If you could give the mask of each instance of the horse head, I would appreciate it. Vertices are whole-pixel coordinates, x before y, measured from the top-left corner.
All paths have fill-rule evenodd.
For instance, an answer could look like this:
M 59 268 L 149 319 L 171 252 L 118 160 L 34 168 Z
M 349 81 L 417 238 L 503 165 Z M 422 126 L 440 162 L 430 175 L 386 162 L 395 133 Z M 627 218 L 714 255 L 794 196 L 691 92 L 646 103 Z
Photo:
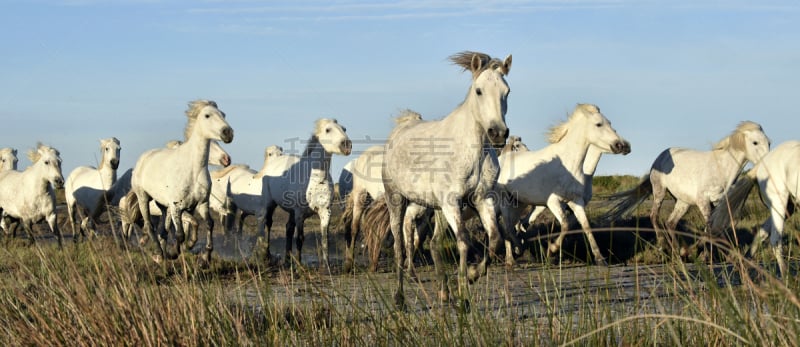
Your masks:
M 470 70 L 474 78 L 464 103 L 469 107 L 471 112 L 483 129 L 492 144 L 504 144 L 509 132 L 505 119 L 507 108 L 507 100 L 510 90 L 504 77 L 508 74 L 512 61 L 512 55 L 508 56 L 502 61 L 485 54 L 467 51 L 455 54 L 449 58 L 453 63 L 460 66 L 465 70 Z
M 576 119 L 582 122 L 582 128 L 589 143 L 606 153 L 620 154 L 622 153 L 626 154 L 630 152 L 630 143 L 618 135 L 617 131 L 611 126 L 611 122 L 602 114 L 597 106 L 589 104 L 578 104 L 570 118 L 576 117 L 580 118 Z
M 188 139 L 194 134 L 212 140 L 220 140 L 226 143 L 230 143 L 233 139 L 233 130 L 225 119 L 225 113 L 218 109 L 217 105 L 214 101 L 204 100 L 197 100 L 189 103 L 189 109 L 187 109 L 186 114 L 189 119 L 185 132 L 185 138 Z
M 770 140 L 763 131 L 762 127 L 757 123 L 749 121 L 744 121 L 739 124 L 730 137 L 730 146 L 734 149 L 744 152 L 746 159 L 753 163 L 757 163 L 769 152 L 770 146 Z
M 17 170 L 17 165 L 18 161 L 17 154 L 17 150 L 12 148 L 2 148 L 0 151 L 0 170 Z
M 352 149 L 352 143 L 346 133 L 346 129 L 338 123 L 336 119 L 327 119 L 323 118 L 316 121 L 314 136 L 315 136 L 326 152 L 345 155 L 345 156 L 350 154 Z
M 265 148 L 265 152 L 264 154 L 265 160 L 283 155 L 283 148 L 277 145 L 271 145 Z
M 100 147 L 102 155 L 102 161 L 101 165 L 110 165 L 111 168 L 115 170 L 118 168 L 119 164 L 120 153 L 121 149 L 120 142 L 116 137 L 110 137 L 112 138 L 102 139 L 100 141 L 101 146 Z
M 60 153 L 55 149 L 40 143 L 35 150 L 31 150 L 28 152 L 28 156 L 32 163 L 31 168 L 37 170 L 42 178 L 48 181 L 55 189 L 63 187 L 64 179 L 62 174 Z

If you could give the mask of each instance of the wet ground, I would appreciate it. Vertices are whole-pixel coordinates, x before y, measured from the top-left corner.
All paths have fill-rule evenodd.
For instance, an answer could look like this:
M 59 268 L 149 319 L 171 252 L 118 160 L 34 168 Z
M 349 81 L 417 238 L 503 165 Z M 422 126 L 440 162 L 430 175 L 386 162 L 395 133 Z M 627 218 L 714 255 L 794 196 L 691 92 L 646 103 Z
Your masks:
M 496 260 L 487 274 L 469 287 L 472 308 L 493 314 L 522 319 L 547 319 L 556 313 L 593 311 L 600 307 L 620 314 L 677 312 L 682 304 L 675 296 L 687 288 L 685 283 L 695 281 L 688 287 L 698 289 L 710 285 L 741 285 L 741 276 L 731 265 L 719 260 L 715 264 L 687 265 L 683 271 L 673 264 L 658 263 L 649 265 L 634 262 L 634 258 L 654 237 L 652 233 L 631 230 L 649 230 L 642 220 L 631 220 L 632 227 L 596 228 L 595 235 L 602 250 L 606 250 L 611 266 L 593 266 L 582 234 L 577 232 L 567 238 L 560 261 L 546 265 L 539 260 L 538 247 L 533 247 L 518 259 L 518 265 L 510 269 Z M 324 301 L 346 310 L 357 308 L 376 311 L 390 311 L 393 306 L 393 295 L 397 285 L 396 275 L 391 271 L 389 258 L 383 255 L 378 272 L 367 272 L 366 254 L 357 254 L 357 272 L 342 273 L 344 241 L 338 225 L 332 225 L 329 244 L 331 265 L 329 274 L 319 272 L 319 236 L 316 218 L 306 221 L 306 238 L 302 256 L 303 267 L 293 277 L 285 266 L 276 265 L 270 288 L 274 297 L 290 303 Z M 417 280 L 407 280 L 404 293 L 408 310 L 421 312 L 451 306 L 437 299 L 438 281 L 435 276 L 428 251 L 417 255 Z M 256 238 L 253 233 L 255 220 L 248 218 L 244 235 L 214 233 L 214 251 L 216 256 L 231 260 L 250 258 Z M 271 240 L 271 252 L 276 259 L 283 259 L 286 243 L 284 226 L 287 214 L 277 210 Z M 526 236 L 530 243 L 552 226 L 545 223 L 530 228 Z M 450 288 L 456 293 L 455 258 L 447 257 Z M 61 221 L 61 228 L 70 243 L 71 228 Z M 695 278 L 702 269 L 714 275 L 711 279 Z M 37 227 L 44 239 L 51 239 L 44 224 Z M 203 233 L 195 250 L 203 249 Z M 242 288 L 251 295 L 255 288 Z

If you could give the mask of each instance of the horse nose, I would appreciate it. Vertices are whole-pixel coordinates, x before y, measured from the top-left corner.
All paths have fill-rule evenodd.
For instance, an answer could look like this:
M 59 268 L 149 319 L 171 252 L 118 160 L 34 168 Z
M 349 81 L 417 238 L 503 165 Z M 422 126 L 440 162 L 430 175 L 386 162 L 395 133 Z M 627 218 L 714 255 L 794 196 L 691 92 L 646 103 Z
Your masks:
M 630 148 L 629 143 L 626 147 L 626 143 L 622 141 L 616 141 L 613 146 L 613 152 L 616 154 L 622 153 L 626 154 L 630 152 Z
M 118 168 L 119 164 L 119 160 L 116 158 L 112 158 L 110 164 L 112 168 L 112 169 L 116 170 Z
M 63 187 L 64 181 L 62 177 L 57 177 L 54 181 L 55 187 L 53 187 L 58 189 Z
M 227 167 L 229 166 L 231 162 L 231 158 L 230 156 L 226 154 L 221 158 L 221 162 L 222 166 Z
M 351 153 L 352 149 L 352 144 L 351 140 L 347 139 L 345 140 L 343 140 L 340 146 L 344 155 L 348 155 Z
M 222 138 L 221 138 L 224 143 L 228 143 L 232 142 L 234 134 L 233 131 L 234 130 L 230 127 L 225 127 L 222 131 Z
M 621 153 L 624 155 L 626 155 L 630 153 L 631 152 L 631 148 L 630 144 L 627 140 L 623 140 L 622 143 L 622 149 Z

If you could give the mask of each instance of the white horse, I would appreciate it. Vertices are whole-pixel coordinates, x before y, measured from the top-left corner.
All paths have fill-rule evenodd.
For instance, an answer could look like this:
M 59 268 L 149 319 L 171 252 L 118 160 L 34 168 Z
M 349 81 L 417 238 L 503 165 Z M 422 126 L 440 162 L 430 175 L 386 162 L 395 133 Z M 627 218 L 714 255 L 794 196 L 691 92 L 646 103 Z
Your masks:
M 597 263 L 606 264 L 605 260 L 591 232 L 591 228 L 586 214 L 584 162 L 591 146 L 595 146 L 607 152 L 620 153 L 626 150 L 625 142 L 611 125 L 610 121 L 602 114 L 597 106 L 589 104 L 579 104 L 565 122 L 551 128 L 549 135 L 551 144 L 541 150 L 524 152 L 513 152 L 506 155 L 501 168 L 497 188 L 504 198 L 504 203 L 499 206 L 506 230 L 514 231 L 523 209 L 529 205 L 546 205 L 553 213 L 561 226 L 561 231 L 555 241 L 550 243 L 547 251 L 551 254 L 558 252 L 568 229 L 565 212 L 560 204 L 565 203 L 573 211 L 585 234 Z M 506 242 L 507 253 L 506 258 L 507 264 L 513 264 L 510 242 Z
M 674 208 L 667 221 L 666 227 L 671 239 L 675 237 L 671 230 L 675 229 L 680 219 L 692 205 L 697 205 L 707 228 L 711 215 L 712 205 L 720 201 L 747 162 L 757 163 L 769 150 L 770 142 L 759 124 L 748 121 L 740 123 L 732 133 L 714 145 L 712 151 L 700 151 L 683 148 L 668 148 L 657 157 L 650 170 L 638 186 L 628 191 L 612 195 L 611 200 L 617 200 L 603 219 L 611 222 L 629 213 L 652 193 L 653 201 L 650 216 L 653 227 L 656 231 L 658 246 L 663 247 L 665 241 L 659 229 L 658 216 L 661 205 L 668 190 L 676 199 Z M 682 256 L 686 255 L 687 248 L 680 251 Z M 673 246 L 677 246 L 673 239 Z
M 264 199 L 266 208 L 268 214 L 278 206 L 288 211 L 292 211 L 294 219 L 294 228 L 286 227 L 286 260 L 290 259 L 292 248 L 292 242 L 296 229 L 297 261 L 300 262 L 302 246 L 304 241 L 304 220 L 313 213 L 318 214 L 320 221 L 322 254 L 322 261 L 320 265 L 327 269 L 328 263 L 328 230 L 331 213 L 331 208 L 333 188 L 330 172 L 330 162 L 333 154 L 349 155 L 352 149 L 352 143 L 346 133 L 346 129 L 340 125 L 335 119 L 320 119 L 315 122 L 314 130 L 299 161 L 293 165 L 279 176 L 265 175 L 261 194 Z M 269 249 L 270 225 L 267 225 L 267 234 L 264 242 L 266 249 L 266 256 L 270 258 Z M 263 234 L 258 238 L 264 238 Z
M 500 238 L 495 220 L 495 202 L 490 194 L 496 182 L 498 170 L 497 155 L 491 144 L 504 143 L 508 135 L 505 119 L 509 89 L 504 77 L 511 67 L 511 55 L 501 61 L 482 53 L 462 52 L 449 57 L 452 62 L 472 72 L 472 83 L 463 102 L 444 119 L 433 121 L 423 121 L 394 128 L 385 146 L 384 163 L 382 172 L 391 230 L 395 240 L 394 245 L 395 265 L 398 278 L 398 287 L 395 294 L 395 305 L 404 308 L 403 279 L 403 244 L 413 244 L 413 221 L 429 207 L 441 209 L 456 237 L 460 257 L 458 274 L 459 294 L 466 301 L 467 281 L 476 279 L 485 273 L 490 257 L 485 255 L 479 270 L 468 275 L 467 261 L 468 241 L 463 225 L 461 211 L 465 203 L 477 209 L 489 237 L 491 253 L 495 250 Z M 434 232 L 432 247 L 441 285 L 439 295 L 443 300 L 449 297 L 445 273 L 438 260 L 441 232 Z
M 21 222 L 32 243 L 35 242 L 32 228 L 33 224 L 45 219 L 57 240 L 60 248 L 62 244 L 62 237 L 58 227 L 55 206 L 55 189 L 63 186 L 64 180 L 61 170 L 61 160 L 59 152 L 55 149 L 40 143 L 36 149 L 28 152 L 28 156 L 33 164 L 23 171 L 9 170 L 0 172 L 0 208 L 4 219 L 8 219 L 6 225 L 11 231 L 15 232 L 17 224 Z
M 712 214 L 712 223 L 711 230 L 718 230 L 727 226 L 730 222 L 730 215 L 738 215 L 752 189 L 753 185 L 757 183 L 760 189 L 762 201 L 766 206 L 770 214 L 758 231 L 749 250 L 750 255 L 754 255 L 762 242 L 768 238 L 782 276 L 788 276 L 787 268 L 783 257 L 782 241 L 785 220 L 789 214 L 787 209 L 787 205 L 797 200 L 800 192 L 800 141 L 787 141 L 777 146 L 767 154 L 742 178 L 728 191 L 727 200 L 717 205 Z
M 133 225 L 138 223 L 143 224 L 136 197 L 131 191 L 131 180 L 133 169 L 129 169 L 121 176 L 118 179 L 112 187 L 107 200 L 111 202 L 111 206 L 118 206 L 121 224 L 120 229 L 123 240 L 129 240 L 133 231 Z M 209 148 L 209 165 L 226 166 L 230 165 L 231 159 L 230 155 L 221 147 L 217 141 L 212 141 Z M 181 217 L 183 224 L 184 230 L 187 230 L 188 239 L 186 245 L 186 249 L 192 249 L 197 240 L 197 222 L 193 215 L 184 212 Z M 158 217 L 162 217 L 161 210 L 155 201 L 150 201 L 151 216 Z M 175 149 L 184 142 L 177 140 L 172 140 L 166 143 L 165 148 Z M 149 237 L 149 234 L 143 234 L 139 244 L 145 244 Z M 213 202 L 216 196 L 212 193 L 209 198 L 209 205 Z
M 255 215 L 258 220 L 258 235 L 264 235 L 264 228 L 267 223 L 271 226 L 271 214 L 268 221 L 266 203 L 262 194 L 262 185 L 265 176 L 279 176 L 300 160 L 299 156 L 284 154 L 282 146 L 272 145 L 266 148 L 264 154 L 264 162 L 261 169 L 257 172 L 244 165 L 237 165 L 212 173 L 212 195 L 225 195 L 226 199 L 223 204 L 211 204 L 212 209 L 225 216 L 227 230 L 232 227 L 232 222 L 238 210 L 240 213 L 237 233 L 242 233 L 246 216 Z
M 116 181 L 121 148 L 119 140 L 114 137 L 100 140 L 100 148 L 102 155 L 98 168 L 87 166 L 81 166 L 74 169 L 67 178 L 65 184 L 65 198 L 68 212 L 67 216 L 73 232 L 73 240 L 77 242 L 79 233 L 86 238 L 86 229 L 95 234 L 94 223 L 101 213 L 106 210 L 104 206 L 108 203 L 105 199 L 107 193 Z M 81 217 L 80 225 L 76 231 L 76 222 L 78 213 Z
M 360 156 L 351 162 L 351 189 L 346 198 L 345 217 L 345 223 L 349 218 L 349 226 L 345 226 L 345 240 L 347 244 L 347 249 L 345 255 L 344 272 L 351 272 L 355 254 L 355 244 L 357 236 L 361 229 L 361 224 L 363 213 L 369 202 L 381 199 L 385 191 L 382 176 L 382 169 L 384 162 L 384 145 L 375 145 L 362 152 Z M 422 116 L 416 112 L 405 109 L 395 120 L 395 126 L 407 126 L 422 120 Z M 373 259 L 371 268 L 375 268 L 377 259 Z M 371 250 L 372 254 L 377 255 L 376 250 Z
M 18 161 L 17 154 L 17 150 L 12 148 L 2 148 L 0 151 L 0 171 L 17 170 L 17 165 Z
M 188 120 L 185 132 L 186 142 L 173 149 L 154 149 L 142 154 L 134 167 L 130 189 L 136 194 L 143 221 L 145 233 L 151 233 L 158 252 L 155 259 L 176 258 L 180 252 L 180 247 L 185 237 L 183 227 L 180 219 L 184 211 L 192 213 L 199 207 L 198 212 L 208 225 L 206 251 L 200 259 L 206 264 L 210 262 L 213 249 L 213 221 L 209 216 L 208 203 L 211 183 L 208 168 L 209 147 L 211 142 L 217 139 L 229 144 L 233 139 L 233 130 L 226 121 L 224 113 L 219 110 L 215 102 L 206 100 L 198 100 L 189 103 L 189 107 L 186 113 Z M 177 245 L 175 253 L 166 251 L 167 238 L 162 238 L 158 243 L 158 235 L 152 227 L 150 216 L 150 200 L 155 200 L 161 207 L 163 216 L 170 221 L 175 230 Z

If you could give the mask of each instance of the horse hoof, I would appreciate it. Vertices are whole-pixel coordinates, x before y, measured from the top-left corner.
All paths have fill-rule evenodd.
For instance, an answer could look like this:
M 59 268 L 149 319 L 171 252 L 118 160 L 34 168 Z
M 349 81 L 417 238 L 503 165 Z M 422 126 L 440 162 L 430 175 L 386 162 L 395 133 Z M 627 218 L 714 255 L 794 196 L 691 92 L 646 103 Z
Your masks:
M 151 257 L 153 261 L 157 264 L 161 264 L 163 261 L 163 259 L 161 255 L 152 255 Z

